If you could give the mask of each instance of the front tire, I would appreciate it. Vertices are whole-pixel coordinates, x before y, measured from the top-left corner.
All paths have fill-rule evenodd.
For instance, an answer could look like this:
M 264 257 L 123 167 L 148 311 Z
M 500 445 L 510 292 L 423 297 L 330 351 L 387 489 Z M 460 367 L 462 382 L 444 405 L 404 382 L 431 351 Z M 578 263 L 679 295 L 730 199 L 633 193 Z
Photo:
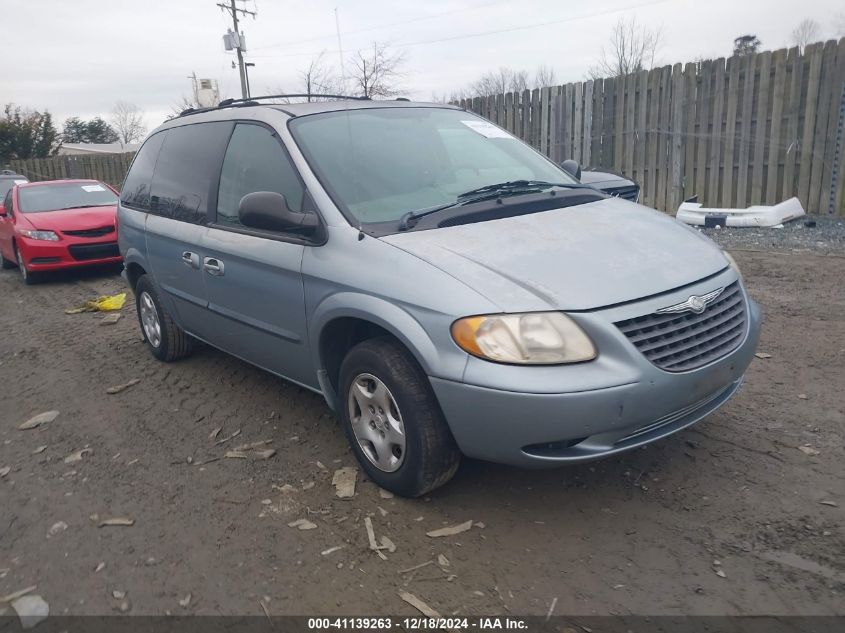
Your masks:
M 165 362 L 171 362 L 190 355 L 193 348 L 193 339 L 179 327 L 162 306 L 152 282 L 147 275 L 142 275 L 138 280 L 135 287 L 136 308 L 142 332 L 148 347 L 153 355 L 158 359 Z
M 411 354 L 396 340 L 385 337 L 365 341 L 352 348 L 343 361 L 340 371 L 340 416 L 349 441 L 360 463 L 370 479 L 383 488 L 406 497 L 417 497 L 445 484 L 456 473 L 460 460 L 460 453 L 434 395 L 427 377 Z
M 19 247 L 16 244 L 15 248 L 15 252 L 17 263 L 23 282 L 28 285 L 33 285 L 39 283 L 41 279 L 40 273 L 34 273 L 28 270 Z

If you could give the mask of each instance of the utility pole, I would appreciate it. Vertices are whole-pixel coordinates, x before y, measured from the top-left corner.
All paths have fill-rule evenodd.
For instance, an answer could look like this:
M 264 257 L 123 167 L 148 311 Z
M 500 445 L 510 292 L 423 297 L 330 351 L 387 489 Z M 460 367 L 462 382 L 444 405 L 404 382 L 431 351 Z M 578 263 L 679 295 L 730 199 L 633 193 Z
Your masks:
M 238 24 L 238 13 L 245 15 L 250 15 L 254 18 L 257 14 L 257 12 L 236 7 L 236 0 L 230 0 L 229 4 L 218 3 L 217 6 L 229 12 L 233 21 L 233 30 L 236 38 L 237 46 L 234 47 L 237 55 L 242 95 L 244 99 L 248 98 L 249 94 L 243 57 L 243 50 L 244 48 Z
M 249 78 L 249 67 L 255 67 L 255 63 L 245 62 L 244 66 L 245 72 L 247 91 L 247 97 L 251 97 L 251 90 Z

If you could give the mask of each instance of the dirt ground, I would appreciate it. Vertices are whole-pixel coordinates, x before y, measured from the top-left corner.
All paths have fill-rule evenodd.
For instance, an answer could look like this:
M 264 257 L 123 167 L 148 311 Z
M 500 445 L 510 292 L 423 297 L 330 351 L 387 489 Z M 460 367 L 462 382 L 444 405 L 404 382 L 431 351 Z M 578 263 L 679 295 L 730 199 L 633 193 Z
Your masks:
M 11 467 L 0 480 L 0 597 L 34 584 L 53 614 L 236 614 L 416 614 L 396 593 L 407 590 L 444 614 L 543 614 L 596 614 L 845 614 L 845 473 L 845 258 L 735 251 L 752 295 L 764 306 L 765 322 L 760 351 L 772 357 L 753 361 L 744 388 L 727 406 L 695 427 L 656 444 L 598 462 L 547 471 L 528 471 L 465 460 L 453 482 L 424 499 L 381 498 L 378 489 L 359 475 L 356 496 L 337 500 L 331 483 L 333 470 L 356 463 L 336 422 L 321 398 L 208 347 L 177 364 L 160 364 L 143 348 L 131 296 L 117 325 L 100 326 L 101 315 L 63 313 L 87 298 L 124 288 L 115 271 L 68 275 L 34 287 L 24 287 L 15 270 L 0 273 L 0 468 Z M 267 460 L 224 458 L 235 446 L 265 440 L 278 452 Z M 369 550 L 364 518 L 370 516 L 377 537 L 388 536 L 397 547 L 383 560 Z M 54 421 L 29 431 L 16 428 L 31 416 L 53 408 L 61 412 Z M 478 523 L 458 536 L 431 538 L 425 532 L 468 520 Z M 137 378 L 140 382 L 117 395 L 107 395 L 106 388 Z M 108 517 L 130 517 L 135 525 L 98 527 Z M 317 525 L 309 531 L 287 526 L 303 517 Z M 64 459 L 85 448 L 92 449 L 77 463 Z M 441 554 L 447 559 L 402 573 Z

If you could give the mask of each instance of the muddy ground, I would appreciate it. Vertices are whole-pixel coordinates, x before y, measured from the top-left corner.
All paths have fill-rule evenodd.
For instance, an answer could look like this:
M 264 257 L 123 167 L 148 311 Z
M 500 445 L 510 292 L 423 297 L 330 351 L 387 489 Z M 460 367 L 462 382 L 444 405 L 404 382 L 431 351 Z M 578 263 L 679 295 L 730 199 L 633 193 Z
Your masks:
M 396 594 L 406 589 L 444 614 L 546 614 L 555 599 L 555 614 L 845 614 L 845 476 L 845 257 L 735 252 L 752 293 L 766 310 L 761 350 L 772 357 L 753 361 L 743 390 L 727 406 L 697 426 L 651 446 L 598 462 L 547 471 L 527 471 L 466 460 L 452 483 L 423 499 L 382 498 L 374 485 L 360 477 L 354 499 L 336 499 L 331 482 L 333 470 L 356 463 L 339 428 L 321 398 L 205 346 L 187 360 L 169 365 L 157 362 L 143 347 L 131 300 L 117 325 L 101 326 L 99 314 L 66 315 L 63 311 L 89 297 L 121 290 L 123 282 L 113 270 L 63 276 L 35 287 L 24 287 L 14 270 L 0 273 L 0 467 L 11 469 L 0 481 L 0 596 L 34 585 L 55 614 L 165 614 L 415 614 Z M 235 446 L 269 439 L 277 454 L 265 461 L 223 457 Z M 397 547 L 384 561 L 369 549 L 364 518 L 370 516 L 377 536 L 388 536 Z M 430 538 L 426 531 L 470 520 L 482 523 L 455 537 Z M 28 417 L 52 408 L 61 412 L 53 422 L 32 430 L 17 430 Z M 109 516 L 133 519 L 133 526 L 97 526 Z M 138 378 L 141 382 L 114 396 L 106 388 Z M 305 517 L 318 527 L 302 531 L 287 524 Z M 92 450 L 73 464 L 64 459 L 85 447 Z M 449 560 L 403 573 L 442 554 Z

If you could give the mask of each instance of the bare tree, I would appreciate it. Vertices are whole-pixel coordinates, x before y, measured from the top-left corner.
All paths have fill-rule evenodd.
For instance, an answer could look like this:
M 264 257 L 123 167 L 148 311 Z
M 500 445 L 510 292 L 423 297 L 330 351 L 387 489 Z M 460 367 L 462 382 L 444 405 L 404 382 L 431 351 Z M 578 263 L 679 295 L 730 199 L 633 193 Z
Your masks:
M 534 79 L 534 86 L 540 88 L 554 86 L 557 82 L 555 70 L 552 67 L 542 64 L 536 68 Z
M 324 53 L 320 53 L 317 57 L 313 58 L 307 68 L 300 72 L 301 83 L 304 93 L 308 95 L 307 100 L 309 101 L 321 99 L 312 95 L 321 93 L 326 94 L 340 94 L 343 90 L 342 81 L 331 66 L 327 65 L 324 60 Z
M 118 135 L 119 141 L 122 145 L 130 144 L 141 140 L 146 132 L 146 126 L 144 123 L 143 115 L 139 108 L 134 104 L 123 101 L 118 101 L 115 105 L 112 114 L 111 122 Z
M 658 28 L 650 28 L 639 23 L 635 17 L 626 18 L 622 16 L 614 26 L 608 47 L 603 47 L 599 62 L 588 71 L 590 78 L 595 79 L 625 75 L 652 68 L 662 41 L 662 31 Z
M 803 53 L 807 45 L 819 40 L 821 31 L 819 23 L 812 19 L 807 18 L 801 21 L 797 27 L 792 32 L 792 37 L 793 43 L 799 47 L 799 51 Z
M 516 70 L 506 67 L 501 67 L 496 70 L 488 72 L 483 75 L 477 80 L 470 85 L 467 91 L 471 96 L 480 96 L 484 97 L 513 92 L 521 92 L 529 88 L 529 76 L 527 71 L 523 70 Z
M 402 68 L 405 62 L 405 57 L 402 52 L 390 53 L 385 45 L 374 42 L 371 49 L 357 51 L 352 62 L 350 78 L 360 96 L 369 98 L 378 97 L 391 97 L 400 93 L 400 82 L 404 74 Z
M 200 107 L 192 98 L 182 95 L 177 102 L 174 103 L 171 107 L 171 114 L 166 118 L 169 120 L 179 116 L 183 111 L 191 109 L 196 109 Z

